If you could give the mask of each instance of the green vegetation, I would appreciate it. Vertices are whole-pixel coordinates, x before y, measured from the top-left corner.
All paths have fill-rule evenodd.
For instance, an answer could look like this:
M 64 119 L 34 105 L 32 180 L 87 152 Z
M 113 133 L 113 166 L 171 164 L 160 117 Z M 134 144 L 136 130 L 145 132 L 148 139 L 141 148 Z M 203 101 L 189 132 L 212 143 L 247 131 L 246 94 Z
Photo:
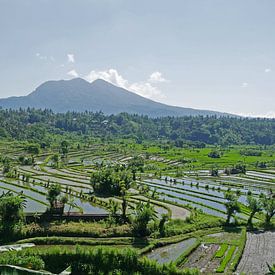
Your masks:
M 118 167 L 118 166 L 114 168 L 116 169 L 108 168 L 104 168 L 92 173 L 91 178 L 91 184 L 95 192 L 96 193 L 100 195 L 120 195 L 122 192 L 122 188 L 129 189 L 132 181 L 132 177 L 129 172 L 124 169 L 123 167 Z
M 233 255 L 236 248 L 235 246 L 231 246 L 228 251 L 227 253 L 223 259 L 220 265 L 216 270 L 216 272 L 220 273 L 224 272 L 225 269 L 227 265 L 231 259 Z
M 137 253 L 133 250 L 125 249 L 123 251 L 118 249 L 102 248 L 90 249 L 78 247 L 74 249 L 49 248 L 45 250 L 39 250 L 35 249 L 18 252 L 16 258 L 14 256 L 14 252 L 8 252 L 1 258 L 0 262 L 6 263 L 12 261 L 16 264 L 24 266 L 29 259 L 30 263 L 28 264 L 37 269 L 43 267 L 43 262 L 46 269 L 55 273 L 60 272 L 69 266 L 71 266 L 72 274 L 126 274 L 134 274 L 138 273 L 147 275 L 156 274 L 181 274 L 186 275 L 199 274 L 195 271 L 187 270 L 179 270 L 173 265 L 159 265 L 155 262 L 144 258 L 139 258 Z
M 248 221 L 247 220 L 248 225 L 252 225 L 252 220 L 255 214 L 258 212 L 262 211 L 262 206 L 259 199 L 255 198 L 250 195 L 248 196 L 247 197 L 247 204 L 250 211 L 251 211 Z
M 194 117 L 174 117 L 150 118 L 146 116 L 129 115 L 124 113 L 118 115 L 106 116 L 102 113 L 75 113 L 69 112 L 65 114 L 55 114 L 49 110 L 40 110 L 28 109 L 19 111 L 7 110 L 1 110 L 0 117 L 2 131 L 1 132 L 3 137 L 13 137 L 11 138 L 30 140 L 35 139 L 36 142 L 43 142 L 43 146 L 48 146 L 50 138 L 48 135 L 47 140 L 43 141 L 46 133 L 56 133 L 69 132 L 80 133 L 88 136 L 92 133 L 96 136 L 104 137 L 106 139 L 114 137 L 128 137 L 141 141 L 149 139 L 154 140 L 159 137 L 166 140 L 171 140 L 175 145 L 180 147 L 184 145 L 184 141 L 189 141 L 194 147 L 201 148 L 205 147 L 205 144 L 219 144 L 225 146 L 236 144 L 253 144 L 272 145 L 275 141 L 274 126 L 275 120 L 269 119 L 236 118 L 224 117 L 204 117 L 200 116 Z
M 238 198 L 237 195 L 231 192 L 227 192 L 225 195 L 225 199 L 228 201 L 225 204 L 225 205 L 227 212 L 227 216 L 226 223 L 229 224 L 232 216 L 233 215 L 237 212 L 240 211 L 240 206 L 238 202 Z
M 130 272 L 141 274 L 197 274 L 192 268 L 205 270 L 210 274 L 217 272 L 231 273 L 235 271 L 245 248 L 247 230 L 274 229 L 274 214 L 275 150 L 273 130 L 274 120 L 202 117 L 166 118 L 151 118 L 125 114 L 106 116 L 101 113 L 77 113 L 55 114 L 48 110 L 30 110 L 0 111 L 0 125 L 5 135 L 0 141 L 0 162 L 3 175 L 0 185 L 0 193 L 7 192 L 0 197 L 0 238 L 2 243 L 35 243 L 37 247 L 25 249 L 20 252 L 2 252 L 0 264 L 10 263 L 34 269 L 45 269 L 57 273 L 71 265 L 74 272 L 89 274 L 123 274 Z M 163 266 L 149 260 L 145 257 L 157 251 L 169 251 L 171 244 L 181 250 L 174 256 L 171 264 Z M 183 241 L 191 242 L 186 250 L 181 247 Z
M 145 236 L 150 235 L 150 232 L 148 228 L 148 225 L 151 219 L 153 219 L 154 215 L 154 209 L 151 205 L 149 201 L 147 203 L 143 203 L 143 202 L 138 203 L 135 209 L 135 214 L 132 222 L 133 228 L 133 233 L 138 236 Z
M 217 252 L 216 251 L 215 257 L 218 258 L 222 258 L 227 250 L 228 249 L 228 245 L 226 244 L 222 244 Z
M 11 193 L 12 192 L 6 192 L 8 193 L 3 193 L 0 197 L 0 232 L 4 239 L 8 239 L 12 237 L 15 233 L 19 231 L 23 221 L 23 210 L 25 203 L 24 197 L 20 196 L 16 196 Z
M 263 195 L 261 199 L 262 203 L 262 206 L 265 211 L 265 221 L 267 225 L 269 225 L 273 216 L 275 215 L 275 197 L 271 194 L 270 196 L 264 195 Z

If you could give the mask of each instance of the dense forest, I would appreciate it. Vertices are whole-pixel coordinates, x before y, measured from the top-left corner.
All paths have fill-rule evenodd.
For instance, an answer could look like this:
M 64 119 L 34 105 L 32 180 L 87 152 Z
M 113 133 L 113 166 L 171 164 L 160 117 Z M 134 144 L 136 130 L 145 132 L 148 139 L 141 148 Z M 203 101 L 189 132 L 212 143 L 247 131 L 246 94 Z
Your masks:
M 0 110 L 0 137 L 24 140 L 44 141 L 53 134 L 71 134 L 98 137 L 107 139 L 118 138 L 134 138 L 138 142 L 145 140 L 169 140 L 179 147 L 185 142 L 191 142 L 199 147 L 205 144 L 233 145 L 236 144 L 251 144 L 270 145 L 275 143 L 275 119 L 244 118 L 232 117 L 218 117 L 212 116 L 208 117 L 198 116 L 150 118 L 146 116 L 132 115 L 124 113 L 117 115 L 105 115 L 100 112 L 94 113 L 88 112 L 80 113 L 70 112 L 63 114 L 57 114 L 49 110 L 22 109 L 20 110 Z

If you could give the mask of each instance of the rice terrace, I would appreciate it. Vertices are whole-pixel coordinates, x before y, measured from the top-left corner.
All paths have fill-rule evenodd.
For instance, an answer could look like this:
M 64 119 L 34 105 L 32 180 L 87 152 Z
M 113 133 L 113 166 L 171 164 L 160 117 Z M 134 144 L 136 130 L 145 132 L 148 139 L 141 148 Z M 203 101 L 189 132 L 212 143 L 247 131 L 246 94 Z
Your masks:
M 275 249 L 274 213 L 275 145 L 214 145 L 197 142 L 172 142 L 163 138 L 158 141 L 129 137 L 119 137 L 110 130 L 115 126 L 111 120 L 129 123 L 138 117 L 121 114 L 112 118 L 99 114 L 79 114 L 77 119 L 85 120 L 89 116 L 93 124 L 106 125 L 93 128 L 94 137 L 67 130 L 65 125 L 57 129 L 57 124 L 48 128 L 47 141 L 39 140 L 40 133 L 46 126 L 38 120 L 45 119 L 47 111 L 28 110 L 24 111 L 2 111 L 3 118 L 16 119 L 20 130 L 16 135 L 12 129 L 2 128 L 5 135 L 0 144 L 2 170 L 0 188 L 2 193 L 0 206 L 2 238 L 0 263 L 4 266 L 8 264 L 30 269 L 44 269 L 55 274 L 67 269 L 74 274 L 94 274 L 110 272 L 110 267 L 116 272 L 150 274 L 213 274 L 224 273 L 267 274 L 273 265 Z M 75 121 L 71 114 L 57 115 L 48 112 L 53 120 Z M 213 122 L 230 118 L 211 118 Z M 37 123 L 28 123 L 35 115 Z M 234 118 L 231 123 L 240 123 L 240 119 Z M 188 120 L 203 120 L 203 118 L 188 118 Z M 246 120 L 247 125 L 254 120 Z M 24 129 L 25 122 L 30 126 Z
M 275 275 L 275 31 L 275 0 L 173 0 L 169 1 L 147 0 L 0 0 L 0 275 L 219 275 Z

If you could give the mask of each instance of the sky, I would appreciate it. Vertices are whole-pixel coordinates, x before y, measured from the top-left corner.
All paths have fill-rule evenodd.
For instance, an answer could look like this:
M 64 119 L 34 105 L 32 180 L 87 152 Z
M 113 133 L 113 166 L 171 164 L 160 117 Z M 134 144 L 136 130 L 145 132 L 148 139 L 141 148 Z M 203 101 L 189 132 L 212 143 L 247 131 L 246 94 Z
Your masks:
M 101 78 L 141 95 L 163 103 L 179 106 L 220 111 L 251 116 L 275 117 L 275 0 L 138 0 L 0 0 L 0 97 L 27 95 L 45 81 L 80 77 L 90 81 Z

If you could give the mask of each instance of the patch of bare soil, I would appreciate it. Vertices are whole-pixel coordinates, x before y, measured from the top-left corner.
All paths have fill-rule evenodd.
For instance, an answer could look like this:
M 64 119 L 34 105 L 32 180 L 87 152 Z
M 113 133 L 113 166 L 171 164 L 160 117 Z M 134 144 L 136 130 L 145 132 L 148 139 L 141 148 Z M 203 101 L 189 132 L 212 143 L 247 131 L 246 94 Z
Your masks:
M 220 259 L 212 259 L 214 254 L 215 254 L 219 247 L 219 245 L 215 244 L 202 244 L 189 256 L 187 261 L 184 267 L 193 268 L 197 268 L 204 274 L 213 274 L 215 269 L 219 266 Z
M 247 233 L 247 239 L 245 249 L 240 262 L 237 268 L 237 275 L 243 272 L 246 274 L 253 274 L 257 275 L 266 274 L 268 271 L 267 262 L 271 265 L 275 262 L 275 231 L 270 231 L 266 232 L 259 232 Z

